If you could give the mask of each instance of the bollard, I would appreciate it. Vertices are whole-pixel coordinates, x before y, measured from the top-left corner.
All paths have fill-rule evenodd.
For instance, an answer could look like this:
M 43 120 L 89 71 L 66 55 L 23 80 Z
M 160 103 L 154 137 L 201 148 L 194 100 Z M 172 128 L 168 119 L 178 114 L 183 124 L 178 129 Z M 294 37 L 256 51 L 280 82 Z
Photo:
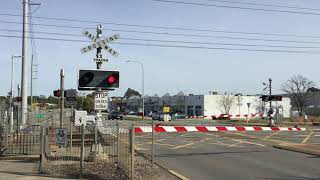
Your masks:
M 119 134 L 120 136 L 119 127 L 119 122 L 117 122 L 117 127 L 116 125 L 117 131 L 117 161 L 118 165 L 119 163 L 120 159 L 119 161 L 120 157 L 120 139 Z
M 134 149 L 135 141 L 134 143 L 135 137 L 135 133 L 134 128 L 135 128 L 133 124 L 132 123 L 131 131 L 130 136 L 131 134 L 130 140 L 131 156 L 131 180 L 135 179 L 134 178 L 135 173 L 134 170 L 135 170 L 134 167 L 135 156 L 134 156 L 135 154 Z
M 81 143 L 80 158 L 80 177 L 84 176 L 83 175 L 83 170 L 84 166 L 83 168 L 84 158 L 84 124 L 82 124 L 81 127 Z

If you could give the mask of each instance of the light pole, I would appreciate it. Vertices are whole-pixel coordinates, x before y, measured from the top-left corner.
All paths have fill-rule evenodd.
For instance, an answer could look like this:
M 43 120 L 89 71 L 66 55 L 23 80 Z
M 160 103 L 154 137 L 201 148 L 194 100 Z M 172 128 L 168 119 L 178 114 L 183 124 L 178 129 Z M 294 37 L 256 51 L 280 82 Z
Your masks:
M 135 63 L 140 64 L 142 71 L 142 120 L 144 120 L 144 67 L 142 62 L 138 61 L 133 61 L 129 60 L 125 62 L 130 63 Z
M 11 83 L 10 98 L 10 133 L 14 132 L 13 131 L 13 97 L 14 99 L 13 92 L 13 87 L 14 81 L 13 83 L 14 79 L 13 81 L 14 77 L 14 59 L 17 58 L 22 58 L 22 56 L 12 55 L 11 58 Z

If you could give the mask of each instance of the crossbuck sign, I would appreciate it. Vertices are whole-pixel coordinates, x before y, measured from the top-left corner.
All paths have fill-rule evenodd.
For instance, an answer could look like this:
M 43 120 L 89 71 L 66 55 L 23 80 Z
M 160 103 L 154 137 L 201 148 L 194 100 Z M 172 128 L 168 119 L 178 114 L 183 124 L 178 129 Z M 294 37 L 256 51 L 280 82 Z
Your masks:
M 93 44 L 90 45 L 85 47 L 81 48 L 81 52 L 84 53 L 88 52 L 95 49 L 100 48 L 104 49 L 112 55 L 116 57 L 118 56 L 118 52 L 117 52 L 109 46 L 106 44 L 112 42 L 120 38 L 120 35 L 118 34 L 116 34 L 112 36 L 105 38 L 99 38 L 95 36 L 91 33 L 89 31 L 85 30 L 83 33 L 83 35 L 89 38 Z

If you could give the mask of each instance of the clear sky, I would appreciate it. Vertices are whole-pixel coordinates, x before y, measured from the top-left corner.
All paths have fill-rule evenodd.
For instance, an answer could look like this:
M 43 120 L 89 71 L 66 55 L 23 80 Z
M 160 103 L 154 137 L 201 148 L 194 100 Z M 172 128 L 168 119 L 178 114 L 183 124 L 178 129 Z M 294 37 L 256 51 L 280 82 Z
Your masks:
M 93 0 L 89 1 L 77 0 L 33 0 L 34 4 L 40 2 L 42 6 L 32 15 L 36 16 L 75 19 L 102 22 L 104 27 L 103 36 L 119 33 L 121 37 L 118 42 L 122 43 L 167 44 L 177 46 L 200 46 L 218 48 L 230 48 L 292 50 L 320 52 L 320 37 L 296 37 L 242 34 L 231 34 L 219 32 L 201 32 L 181 30 L 173 30 L 105 24 L 111 22 L 127 24 L 132 24 L 214 30 L 303 35 L 310 36 L 320 36 L 319 15 L 310 15 L 287 13 L 270 12 L 208 6 L 185 5 L 160 2 L 149 0 Z M 227 92 L 241 92 L 245 94 L 261 93 L 263 87 L 261 82 L 266 82 L 270 76 L 273 80 L 274 89 L 279 89 L 282 83 L 295 74 L 303 75 L 319 84 L 320 54 L 313 54 L 241 51 L 207 49 L 140 46 L 117 44 L 109 44 L 121 54 L 116 58 L 111 57 L 107 52 L 103 52 L 104 57 L 108 57 L 109 63 L 102 65 L 103 69 L 119 69 L 121 74 L 120 88 L 113 92 L 112 95 L 122 95 L 128 87 L 141 91 L 141 70 L 139 65 L 126 63 L 125 60 L 138 60 L 143 62 L 145 70 L 145 94 L 152 95 L 156 93 L 162 95 L 167 92 L 174 95 L 180 91 L 197 94 L 205 94 L 210 91 Z M 89 40 L 81 34 L 85 27 L 94 34 L 97 23 L 81 22 L 73 22 L 33 18 L 32 23 L 41 24 L 84 27 L 80 28 L 47 27 L 36 25 L 32 26 L 36 37 L 83 40 L 88 42 L 72 42 L 43 40 L 35 39 L 36 60 L 38 64 L 38 72 L 34 94 L 50 95 L 54 89 L 59 89 L 59 73 L 62 67 L 66 74 L 65 88 L 77 88 L 77 69 L 95 69 L 93 59 L 95 55 L 94 51 L 82 55 L 79 49 L 89 44 Z M 21 55 L 21 38 L 6 38 L 0 36 L 0 79 L 1 83 L 0 94 L 5 95 L 10 90 L 10 78 L 11 54 Z M 6 35 L 21 36 L 22 24 L 3 23 L 3 21 L 22 22 L 22 16 L 6 16 L 2 14 L 15 14 L 22 15 L 22 0 L 1 0 L 0 13 L 0 35 Z M 179 41 L 196 41 L 204 43 L 222 43 L 282 46 L 299 46 L 300 48 L 241 47 L 232 45 L 192 44 L 133 41 L 125 38 L 151 39 Z M 285 0 L 281 1 L 273 0 L 237 0 L 241 2 L 259 3 L 316 8 L 320 8 L 320 1 L 312 0 Z M 272 39 L 290 41 L 306 41 L 314 43 L 296 43 L 269 41 L 261 41 L 207 37 L 160 35 L 145 33 L 123 32 L 127 30 L 136 31 L 149 31 L 165 33 L 172 33 L 239 38 Z M 209 0 L 184 0 L 190 2 L 248 7 L 288 10 L 284 8 L 255 6 L 214 2 Z M 20 61 L 15 59 L 15 88 L 20 78 L 21 67 Z M 36 32 L 46 32 L 72 34 L 68 36 L 43 34 Z M 320 10 L 304 10 L 288 9 L 294 11 L 300 11 L 320 13 Z M 29 43 L 29 63 L 31 58 L 31 47 Z M 5 30 L 19 30 L 20 32 L 7 31 Z M 37 8 L 33 5 L 32 12 Z M 28 81 L 30 84 L 30 75 Z

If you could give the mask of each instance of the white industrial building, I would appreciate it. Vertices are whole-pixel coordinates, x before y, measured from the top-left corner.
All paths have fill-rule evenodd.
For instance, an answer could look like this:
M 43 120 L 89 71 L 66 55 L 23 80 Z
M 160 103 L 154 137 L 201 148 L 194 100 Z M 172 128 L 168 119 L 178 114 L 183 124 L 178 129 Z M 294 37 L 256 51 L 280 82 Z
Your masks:
M 208 117 L 215 116 L 223 114 L 228 114 L 234 117 L 238 115 L 242 116 L 246 115 L 250 115 L 262 114 L 266 115 L 269 109 L 269 102 L 262 102 L 260 95 L 240 95 L 226 94 L 220 95 L 211 93 L 207 95 L 192 95 L 194 94 L 185 95 L 182 91 L 177 94 L 172 96 L 168 93 L 160 97 L 156 94 L 153 96 L 145 96 L 145 113 L 162 111 L 163 106 L 169 106 L 172 113 L 179 112 L 183 113 L 189 116 L 204 116 Z M 282 101 L 272 102 L 272 108 L 278 111 L 279 115 L 286 118 L 290 117 L 291 111 L 290 98 L 286 97 L 282 97 Z M 141 110 L 141 98 L 136 96 L 134 97 L 130 97 L 127 101 L 127 109 L 135 111 L 140 108 Z M 222 102 L 224 99 L 228 103 L 223 103 L 230 105 L 230 109 L 228 112 L 224 107 Z

